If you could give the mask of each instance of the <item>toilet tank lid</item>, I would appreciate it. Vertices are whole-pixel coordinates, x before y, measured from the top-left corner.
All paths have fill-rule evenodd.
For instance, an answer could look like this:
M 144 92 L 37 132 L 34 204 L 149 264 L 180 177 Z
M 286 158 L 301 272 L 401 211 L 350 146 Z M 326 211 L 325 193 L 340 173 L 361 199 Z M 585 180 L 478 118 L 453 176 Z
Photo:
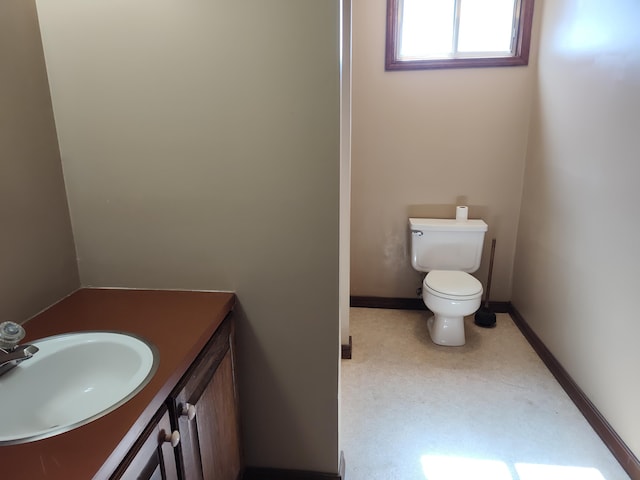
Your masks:
M 410 228 L 413 230 L 425 231 L 423 230 L 435 231 L 462 230 L 469 231 L 478 231 L 485 232 L 488 228 L 487 224 L 482 220 L 478 219 L 463 220 L 447 219 L 415 218 L 409 218 Z

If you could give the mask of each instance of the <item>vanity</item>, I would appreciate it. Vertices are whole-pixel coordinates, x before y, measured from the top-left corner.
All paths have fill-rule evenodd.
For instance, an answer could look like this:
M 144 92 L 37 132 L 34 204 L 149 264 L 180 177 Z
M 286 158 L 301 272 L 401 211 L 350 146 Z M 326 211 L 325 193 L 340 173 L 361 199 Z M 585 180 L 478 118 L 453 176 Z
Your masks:
M 52 479 L 149 479 L 196 480 L 203 479 L 238 480 L 242 473 L 242 461 L 236 381 L 233 307 L 236 299 L 234 293 L 178 291 L 104 289 L 80 289 L 24 324 L 27 336 L 22 343 L 69 332 L 107 331 L 126 332 L 146 340 L 154 346 L 158 357 L 157 370 L 146 386 L 124 404 L 100 418 L 62 434 L 27 443 L 0 446 L 0 460 L 5 478 Z

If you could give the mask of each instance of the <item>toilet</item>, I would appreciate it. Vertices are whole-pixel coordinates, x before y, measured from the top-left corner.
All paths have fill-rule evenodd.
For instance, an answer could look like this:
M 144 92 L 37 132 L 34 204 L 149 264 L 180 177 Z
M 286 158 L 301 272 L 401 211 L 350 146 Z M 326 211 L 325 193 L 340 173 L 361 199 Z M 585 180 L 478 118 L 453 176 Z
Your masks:
M 428 272 L 424 279 L 422 287 L 422 295 L 424 303 L 433 314 L 427 321 L 428 330 L 432 341 L 438 345 L 451 346 L 460 346 L 465 345 L 464 316 L 471 315 L 480 307 L 483 290 L 482 285 L 471 273 L 476 271 L 480 265 L 485 233 L 488 227 L 484 221 L 476 219 L 461 220 L 447 219 L 409 218 L 411 233 L 411 262 L 414 269 L 421 272 Z

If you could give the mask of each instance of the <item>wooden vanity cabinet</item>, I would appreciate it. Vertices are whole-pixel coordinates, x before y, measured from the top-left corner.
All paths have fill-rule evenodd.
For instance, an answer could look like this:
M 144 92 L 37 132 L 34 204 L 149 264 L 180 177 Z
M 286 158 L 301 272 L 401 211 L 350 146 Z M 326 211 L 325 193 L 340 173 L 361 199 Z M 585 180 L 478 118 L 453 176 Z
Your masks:
M 242 472 L 242 467 L 238 409 L 235 378 L 234 335 L 233 315 L 229 314 L 176 386 L 165 403 L 111 477 L 111 480 L 240 480 Z
M 169 408 L 173 425 L 180 432 L 181 440 L 175 451 L 180 478 L 187 480 L 238 480 L 242 472 L 241 448 L 239 426 L 239 418 L 235 377 L 234 326 L 231 313 L 221 325 L 173 392 L 169 399 Z
M 111 480 L 179 480 L 174 450 L 176 436 L 171 427 L 170 417 L 167 408 L 163 407 L 155 416 L 127 456 L 125 460 L 112 475 Z M 171 443 L 173 433 L 174 444 Z

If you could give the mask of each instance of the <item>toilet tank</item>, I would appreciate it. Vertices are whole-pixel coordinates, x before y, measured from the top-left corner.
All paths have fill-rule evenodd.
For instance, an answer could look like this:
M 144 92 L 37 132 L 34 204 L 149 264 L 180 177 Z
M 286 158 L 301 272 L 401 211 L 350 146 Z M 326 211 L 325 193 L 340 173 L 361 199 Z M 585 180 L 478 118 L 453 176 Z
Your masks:
M 457 270 L 471 273 L 476 271 L 480 266 L 485 233 L 488 227 L 483 220 L 430 219 L 424 218 L 409 218 L 411 233 L 411 260 L 413 268 L 419 271 L 428 272 L 434 270 Z

